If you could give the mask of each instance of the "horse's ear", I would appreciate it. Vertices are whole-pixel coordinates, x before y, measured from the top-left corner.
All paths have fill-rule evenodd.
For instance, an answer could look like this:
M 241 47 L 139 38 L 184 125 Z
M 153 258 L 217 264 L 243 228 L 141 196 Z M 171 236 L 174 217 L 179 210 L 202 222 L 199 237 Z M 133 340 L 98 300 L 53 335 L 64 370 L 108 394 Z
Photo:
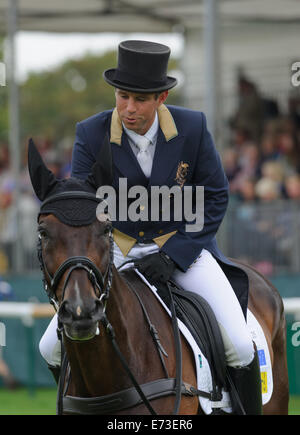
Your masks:
M 43 201 L 52 188 L 56 185 L 58 181 L 52 172 L 47 168 L 42 159 L 32 139 L 30 139 L 28 146 L 28 167 L 32 185 L 35 192 L 38 198 Z
M 107 185 L 111 185 L 113 180 L 113 164 L 112 157 L 111 146 L 108 133 L 104 139 L 104 141 L 96 161 L 92 167 L 91 172 L 87 178 L 87 182 L 97 189 L 101 186 Z

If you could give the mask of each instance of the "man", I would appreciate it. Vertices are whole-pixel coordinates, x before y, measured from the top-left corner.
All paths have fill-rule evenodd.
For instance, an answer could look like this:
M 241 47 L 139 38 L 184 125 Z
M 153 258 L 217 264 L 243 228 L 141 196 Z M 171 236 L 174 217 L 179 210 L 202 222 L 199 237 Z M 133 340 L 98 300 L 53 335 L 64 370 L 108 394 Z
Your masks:
M 77 125 L 72 161 L 72 176 L 86 179 L 108 133 L 110 138 L 114 168 L 114 177 L 112 185 L 118 192 L 119 180 L 126 178 L 128 189 L 133 186 L 143 186 L 150 191 L 152 186 L 190 186 L 194 188 L 204 186 L 204 225 L 202 229 L 188 231 L 184 217 L 179 221 L 174 217 L 175 209 L 170 214 L 170 219 L 146 220 L 117 219 L 114 223 L 114 258 L 117 266 L 129 259 L 134 259 L 138 268 L 152 283 L 164 282 L 171 278 L 183 288 L 199 294 L 208 301 L 215 313 L 224 341 L 227 363 L 244 407 L 246 414 L 261 414 L 261 393 L 259 369 L 251 338 L 247 328 L 243 311 L 234 291 L 224 271 L 235 270 L 235 290 L 242 292 L 240 299 L 245 312 L 247 305 L 247 293 L 240 291 L 245 287 L 244 274 L 224 257 L 217 247 L 215 236 L 226 210 L 228 198 L 228 183 L 211 136 L 207 130 L 205 117 L 203 113 L 177 107 L 168 107 L 164 105 L 170 89 L 176 85 L 176 79 L 166 75 L 170 49 L 164 45 L 143 41 L 124 41 L 119 46 L 118 67 L 104 71 L 104 79 L 115 88 L 116 108 L 90 117 Z M 46 338 L 40 348 L 47 360 Z

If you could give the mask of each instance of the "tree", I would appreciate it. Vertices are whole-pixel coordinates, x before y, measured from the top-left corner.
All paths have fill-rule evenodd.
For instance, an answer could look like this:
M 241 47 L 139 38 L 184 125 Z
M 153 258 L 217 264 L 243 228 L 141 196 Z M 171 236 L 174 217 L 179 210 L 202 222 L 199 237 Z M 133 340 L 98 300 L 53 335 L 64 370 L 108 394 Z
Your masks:
M 56 144 L 67 141 L 71 146 L 73 142 L 76 122 L 88 117 L 98 112 L 114 107 L 114 93 L 111 86 L 106 83 L 102 77 L 102 71 L 116 64 L 116 52 L 108 52 L 101 56 L 88 54 L 78 60 L 70 60 L 53 70 L 40 73 L 31 73 L 26 82 L 22 85 L 20 93 L 21 99 L 21 135 L 24 141 L 30 136 L 46 138 Z M 176 105 L 176 93 L 167 101 Z M 171 69 L 176 64 L 173 59 L 170 64 Z

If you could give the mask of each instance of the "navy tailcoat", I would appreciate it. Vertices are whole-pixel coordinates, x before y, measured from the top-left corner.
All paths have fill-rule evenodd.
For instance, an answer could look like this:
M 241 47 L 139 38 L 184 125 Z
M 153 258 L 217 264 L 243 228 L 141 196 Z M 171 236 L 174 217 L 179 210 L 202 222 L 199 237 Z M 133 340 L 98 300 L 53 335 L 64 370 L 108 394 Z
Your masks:
M 185 186 L 204 186 L 204 225 L 202 231 L 186 232 L 186 220 L 176 221 L 172 212 L 168 221 L 159 220 L 155 221 L 115 221 L 113 225 L 118 234 L 127 235 L 132 242 L 131 247 L 136 241 L 142 242 L 162 240 L 161 249 L 173 259 L 181 270 L 186 271 L 201 253 L 203 248 L 211 252 L 220 264 L 236 293 L 245 314 L 248 300 L 248 279 L 245 273 L 222 253 L 218 247 L 215 236 L 226 212 L 228 201 L 228 182 L 212 138 L 207 128 L 205 115 L 201 112 L 174 106 L 161 105 L 158 111 L 160 125 L 150 179 L 146 178 L 130 146 L 126 135 L 123 131 L 121 122 L 115 109 L 99 113 L 77 124 L 72 160 L 72 176 L 83 179 L 87 177 L 98 155 L 105 136 L 109 134 L 112 150 L 114 173 L 113 186 L 117 191 L 119 178 L 127 178 L 128 190 L 133 186 L 144 186 L 149 192 L 152 186 L 166 186 L 170 188 L 183 182 Z

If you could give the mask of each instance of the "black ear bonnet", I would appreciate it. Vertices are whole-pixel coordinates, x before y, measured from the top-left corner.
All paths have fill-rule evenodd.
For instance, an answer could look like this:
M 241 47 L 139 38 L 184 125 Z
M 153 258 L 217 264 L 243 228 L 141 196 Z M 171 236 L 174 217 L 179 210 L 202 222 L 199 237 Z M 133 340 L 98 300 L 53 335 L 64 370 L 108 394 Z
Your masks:
M 101 149 L 101 154 L 93 166 L 90 174 L 86 180 L 74 178 L 69 178 L 61 180 L 56 179 L 54 175 L 45 165 L 37 149 L 32 140 L 29 141 L 28 154 L 28 166 L 32 184 L 35 192 L 41 203 L 38 220 L 41 214 L 53 214 L 62 222 L 68 225 L 75 226 L 82 226 L 91 224 L 96 218 L 96 209 L 101 199 L 96 198 L 96 193 L 98 186 L 111 184 L 112 178 L 112 161 L 109 140 L 106 138 Z

